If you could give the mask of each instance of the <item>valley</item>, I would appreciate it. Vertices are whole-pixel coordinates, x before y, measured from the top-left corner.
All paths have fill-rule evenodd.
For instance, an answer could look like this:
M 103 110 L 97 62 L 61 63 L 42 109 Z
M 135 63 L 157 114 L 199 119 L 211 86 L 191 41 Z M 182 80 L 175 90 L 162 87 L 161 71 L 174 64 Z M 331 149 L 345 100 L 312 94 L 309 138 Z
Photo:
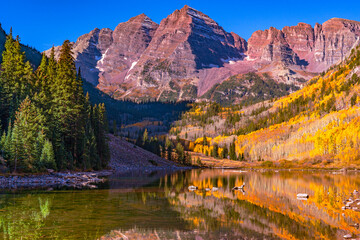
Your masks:
M 347 3 L 323 3 L 279 4 L 232 2 L 229 8 L 238 7 L 237 18 L 252 16 L 251 34 L 235 26 L 234 16 L 220 11 L 220 4 L 204 0 L 203 5 L 215 19 L 187 5 L 170 9 L 174 2 L 160 3 L 140 1 L 133 2 L 72 3 L 71 7 L 65 3 L 55 6 L 50 1 L 33 10 L 34 3 L 26 7 L 34 14 L 30 17 L 21 11 L 9 16 L 10 9 L 4 10 L 5 21 L 26 20 L 25 39 L 35 36 L 36 30 L 43 29 L 36 39 L 43 52 L 23 43 L 20 37 L 0 27 L 0 239 L 96 239 L 100 240 L 233 239 L 250 240 L 267 239 L 307 240 L 312 239 L 360 239 L 360 22 L 332 16 L 331 7 L 340 16 L 355 17 L 347 12 L 357 10 L 355 6 L 343 8 Z

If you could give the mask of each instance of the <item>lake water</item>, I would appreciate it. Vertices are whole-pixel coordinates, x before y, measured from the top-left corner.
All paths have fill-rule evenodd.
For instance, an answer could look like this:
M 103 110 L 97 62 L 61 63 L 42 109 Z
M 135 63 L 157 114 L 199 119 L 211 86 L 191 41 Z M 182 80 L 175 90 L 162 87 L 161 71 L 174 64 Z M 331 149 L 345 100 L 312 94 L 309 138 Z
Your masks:
M 328 172 L 290 171 L 266 171 L 262 172 L 231 170 L 212 170 L 194 170 L 169 174 L 163 172 L 143 173 L 133 173 L 110 177 L 109 181 L 95 190 L 47 190 L 4 192 L 0 193 L 0 239 L 198 239 L 342 239 L 347 233 L 359 238 L 360 230 L 356 223 L 360 223 L 360 212 L 342 209 L 344 199 L 360 197 L 352 194 L 355 189 L 360 190 L 360 173 L 341 174 Z M 309 200 L 300 200 L 295 196 L 299 193 L 309 193 Z M 244 191 L 232 191 L 232 187 L 241 185 L 245 183 Z M 192 193 L 187 189 L 191 184 L 200 188 Z M 202 189 L 218 187 L 219 191 L 206 191 Z

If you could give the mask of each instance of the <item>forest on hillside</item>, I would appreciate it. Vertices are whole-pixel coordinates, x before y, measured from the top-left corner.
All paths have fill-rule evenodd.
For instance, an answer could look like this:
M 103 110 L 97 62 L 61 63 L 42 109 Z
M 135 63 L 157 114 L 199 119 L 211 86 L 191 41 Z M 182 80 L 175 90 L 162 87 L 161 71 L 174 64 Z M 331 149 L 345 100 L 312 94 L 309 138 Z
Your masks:
M 2 134 L 0 141 L 0 161 L 3 171 L 18 172 L 42 172 L 48 169 L 58 170 L 73 169 L 101 169 L 106 167 L 110 156 L 106 136 L 108 131 L 105 104 L 90 105 L 89 96 L 84 94 L 80 68 L 77 72 L 71 50 L 71 43 L 67 40 L 63 43 L 59 61 L 55 60 L 53 48 L 50 58 L 43 55 L 40 65 L 35 71 L 30 63 L 26 59 L 25 54 L 22 50 L 19 37 L 14 38 L 11 31 L 6 37 L 5 48 L 2 54 L 0 77 L 0 121 Z
M 223 82 L 215 85 L 203 95 L 202 94 L 201 99 L 206 99 L 220 104 L 226 107 L 230 107 L 234 105 L 241 105 L 246 106 L 253 105 L 259 102 L 285 96 L 292 92 L 301 89 L 293 84 L 288 84 L 276 82 L 268 73 L 253 73 L 251 72 L 246 74 L 240 74 L 232 76 Z M 297 79 L 297 82 L 307 82 L 303 79 Z
M 171 134 L 191 141 L 189 150 L 220 158 L 230 157 L 235 160 L 252 161 L 298 160 L 304 162 L 310 162 L 324 166 L 358 166 L 360 158 L 360 56 L 360 46 L 352 50 L 348 58 L 339 64 L 332 67 L 326 72 L 310 80 L 304 88 L 278 100 L 274 99 L 246 107 L 239 105 L 224 107 L 216 103 L 196 103 L 191 110 L 183 115 L 181 120 L 171 129 Z

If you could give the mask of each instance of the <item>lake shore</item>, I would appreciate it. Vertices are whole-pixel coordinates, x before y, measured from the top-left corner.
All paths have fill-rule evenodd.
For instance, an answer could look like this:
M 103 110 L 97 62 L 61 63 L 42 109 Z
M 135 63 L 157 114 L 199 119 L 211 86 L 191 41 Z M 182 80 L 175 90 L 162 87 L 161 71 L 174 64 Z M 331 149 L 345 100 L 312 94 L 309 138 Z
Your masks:
M 106 170 L 85 172 L 68 171 L 62 172 L 53 172 L 38 174 L 10 174 L 0 175 L 0 189 L 6 190 L 17 189 L 45 189 L 52 190 L 56 188 L 88 189 L 96 189 L 98 184 L 106 182 L 109 176 L 114 175 L 125 174 L 131 172 L 135 172 L 147 174 L 157 171 L 165 171 L 172 173 L 183 170 L 189 170 L 193 168 L 189 167 L 180 167 L 176 166 L 172 167 L 152 167 L 148 168 L 128 167 L 123 166 L 122 168 Z
M 289 161 L 291 160 L 268 161 L 250 161 L 252 162 L 244 161 L 238 161 L 226 159 L 220 159 L 209 156 L 199 153 L 193 152 L 189 152 L 192 156 L 193 163 L 201 167 L 206 168 L 234 169 L 240 169 L 244 168 L 249 169 L 276 169 L 309 170 L 319 170 L 336 171 L 340 170 L 344 171 L 355 170 L 360 170 L 360 166 L 353 164 L 346 166 L 341 165 L 337 165 L 336 162 L 327 160 L 297 160 Z M 197 163 L 200 159 L 201 164 Z
M 108 134 L 111 158 L 109 164 L 109 169 L 98 171 L 75 171 L 55 172 L 50 170 L 48 173 L 38 174 L 8 174 L 0 175 L 0 189 L 22 189 L 45 188 L 51 189 L 63 187 L 77 189 L 88 189 L 97 188 L 97 184 L 104 182 L 111 175 L 130 173 L 147 174 L 157 171 L 173 173 L 179 171 L 189 170 L 195 168 L 208 168 L 241 171 L 266 171 L 295 170 L 304 171 L 308 170 L 331 171 L 335 174 L 339 174 L 349 171 L 359 171 L 360 167 L 354 166 L 345 167 L 341 166 L 336 166 L 332 163 L 322 162 L 313 162 L 291 161 L 282 160 L 273 162 L 269 161 L 259 161 L 253 162 L 237 161 L 225 159 L 218 159 L 198 153 L 191 152 L 194 166 L 183 166 L 177 163 L 169 161 L 143 149 L 118 137 Z M 195 166 L 199 158 L 202 164 Z
M 111 156 L 108 169 L 97 171 L 70 171 L 56 172 L 49 169 L 47 173 L 33 174 L 15 174 L 7 173 L 0 176 L 0 189 L 23 189 L 46 188 L 50 189 L 57 188 L 90 189 L 97 188 L 97 184 L 105 182 L 107 177 L 114 174 L 123 174 L 129 172 L 135 172 L 147 174 L 156 171 L 165 171 L 171 173 L 178 171 L 193 169 L 195 167 L 183 166 L 177 163 L 169 161 L 143 149 L 118 137 L 112 135 L 108 135 Z

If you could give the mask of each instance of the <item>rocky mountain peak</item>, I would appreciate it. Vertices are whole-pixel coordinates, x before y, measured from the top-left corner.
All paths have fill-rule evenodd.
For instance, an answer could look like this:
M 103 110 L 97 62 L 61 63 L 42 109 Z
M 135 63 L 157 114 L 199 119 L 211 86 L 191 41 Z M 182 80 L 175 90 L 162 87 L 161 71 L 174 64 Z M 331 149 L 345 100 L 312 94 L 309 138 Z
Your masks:
M 161 99 L 166 99 L 170 95 L 176 95 L 184 99 L 197 97 L 196 82 L 198 81 L 197 72 L 202 69 L 204 69 L 223 66 L 225 62 L 240 60 L 243 58 L 243 54 L 246 50 L 246 41 L 237 35 L 226 32 L 226 31 L 207 15 L 186 5 L 181 9 L 175 11 L 162 21 L 149 45 L 140 58 L 127 74 L 125 78 L 126 84 L 123 88 L 123 96 L 130 97 L 143 93 L 138 90 L 153 89 L 151 97 Z M 137 91 L 129 90 L 129 83 L 133 83 L 131 87 Z M 188 91 L 184 87 L 192 89 L 190 97 Z M 185 93 L 181 94 L 179 92 L 185 91 Z
M 291 64 L 297 64 L 299 60 L 296 55 L 290 47 L 287 41 L 286 41 L 284 32 L 273 27 L 271 27 L 263 31 L 259 30 L 253 33 L 251 37 L 248 41 L 248 50 L 247 54 L 251 60 L 256 60 L 270 62 L 281 62 L 288 65 Z
M 77 66 L 81 68 L 85 79 L 97 86 L 101 90 L 118 99 L 127 98 L 137 100 L 141 99 L 174 100 L 195 99 L 217 84 L 234 75 L 252 72 L 264 72 L 269 73 L 279 82 L 300 85 L 304 83 L 296 80 L 302 78 L 308 79 L 316 73 L 324 71 L 330 66 L 345 58 L 352 48 L 360 42 L 360 22 L 337 18 L 331 19 L 322 24 L 317 24 L 313 27 L 306 23 L 301 22 L 294 26 L 287 26 L 281 29 L 272 27 L 254 32 L 248 42 L 235 33 L 226 31 L 216 22 L 207 15 L 185 4 L 182 9 L 176 10 L 158 24 L 154 22 L 145 14 L 141 14 L 119 24 L 114 30 L 108 29 L 96 29 L 78 38 L 73 48 Z
M 142 22 L 146 19 L 151 19 L 145 14 L 143 13 L 138 15 L 134 17 L 133 17 L 128 20 L 130 22 Z
M 360 22 L 337 18 L 333 18 L 321 24 L 315 24 L 314 29 L 311 25 L 304 23 L 300 23 L 295 26 L 287 26 L 280 30 L 273 28 L 263 31 L 256 31 L 249 40 L 248 45 L 249 50 L 247 53 L 250 59 L 270 62 L 279 61 L 287 63 L 289 65 L 296 65 L 310 72 L 320 72 L 325 70 L 330 66 L 344 59 L 353 47 L 359 43 L 360 31 Z

